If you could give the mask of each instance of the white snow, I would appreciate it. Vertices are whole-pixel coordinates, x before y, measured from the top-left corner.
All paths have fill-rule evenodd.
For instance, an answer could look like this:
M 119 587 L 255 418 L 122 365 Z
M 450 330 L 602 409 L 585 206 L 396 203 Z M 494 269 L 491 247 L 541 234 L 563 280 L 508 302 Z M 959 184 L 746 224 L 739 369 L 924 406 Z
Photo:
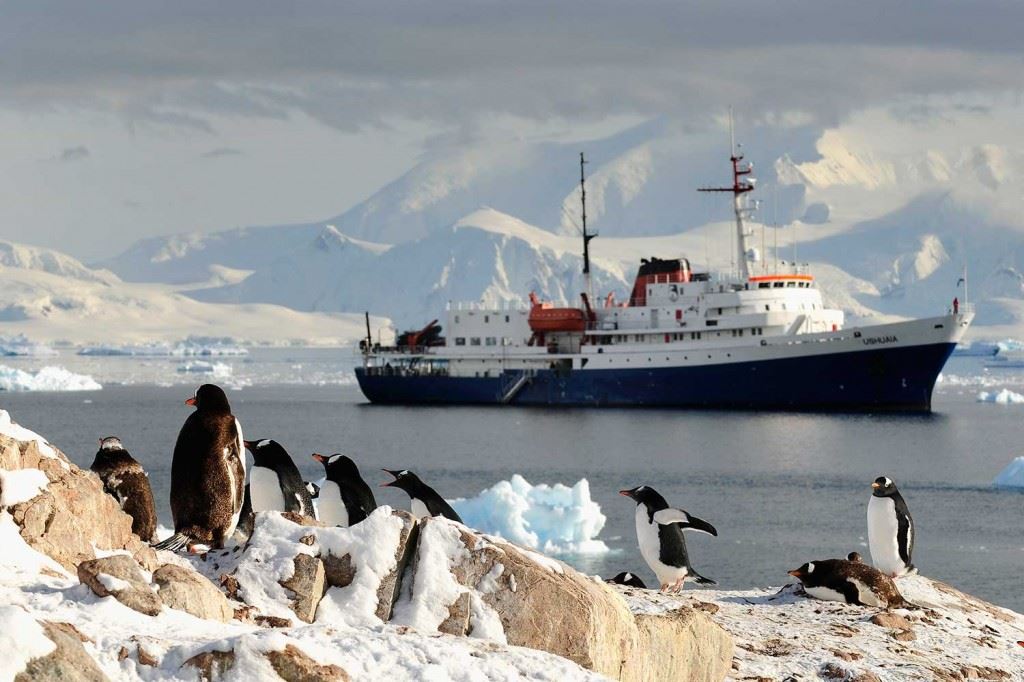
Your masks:
M 605 553 L 610 550 L 598 537 L 606 521 L 597 502 L 591 499 L 588 480 L 582 479 L 571 487 L 559 483 L 552 485 L 543 484 L 533 485 L 517 473 L 510 480 L 501 481 L 472 498 L 451 500 L 452 505 L 467 525 L 482 532 L 498 536 L 525 547 L 556 555 Z
M 12 470 L 0 470 L 0 507 L 8 507 L 32 499 L 48 486 L 49 480 L 41 470 L 32 468 Z
M 56 452 L 50 444 L 40 435 L 28 429 L 21 426 L 12 420 L 10 414 L 5 410 L 0 409 L 0 433 L 18 441 L 33 441 L 37 443 L 40 453 L 49 457 L 57 457 Z
M 0 659 L 0 680 L 13 680 L 16 675 L 23 670 L 30 660 L 48 655 L 56 649 L 56 645 L 48 638 L 39 623 L 20 606 L 0 606 L 0 651 L 4 652 Z
M 466 559 L 469 555 L 462 543 L 458 526 L 454 523 L 436 522 L 420 528 L 417 552 L 417 568 L 411 590 L 412 598 L 404 598 L 396 605 L 392 622 L 417 628 L 423 632 L 436 632 L 439 626 L 449 615 L 448 605 L 453 603 L 466 589 L 456 581 L 451 569 L 457 561 Z
M 124 580 L 108 574 L 100 573 L 96 576 L 97 579 L 109 592 L 114 593 L 131 590 L 132 586 L 128 581 Z
M 1024 489 L 1024 456 L 1014 458 L 997 476 L 993 482 L 993 486 L 997 488 Z
M 983 391 L 978 393 L 977 402 L 986 402 L 1004 405 L 1017 404 L 1024 404 L 1024 395 L 1005 388 L 997 392 L 991 392 Z
M 0 391 L 91 391 L 103 389 L 101 385 L 94 380 L 91 376 L 76 374 L 58 366 L 46 366 L 34 372 L 22 370 L 4 365 L 0 365 Z

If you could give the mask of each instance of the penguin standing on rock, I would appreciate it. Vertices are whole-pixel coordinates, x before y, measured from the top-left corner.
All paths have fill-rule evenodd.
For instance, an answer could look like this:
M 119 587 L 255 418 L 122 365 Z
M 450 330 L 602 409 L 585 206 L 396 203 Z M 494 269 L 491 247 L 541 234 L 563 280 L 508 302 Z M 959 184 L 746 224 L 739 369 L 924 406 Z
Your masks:
M 462 519 L 447 502 L 436 491 L 419 479 L 417 475 L 407 470 L 394 470 L 382 469 L 396 478 L 394 481 L 383 483 L 383 487 L 396 487 L 405 491 L 411 499 L 411 512 L 418 518 L 441 516 L 462 523 Z
M 658 579 L 661 591 L 680 592 L 686 579 L 691 579 L 700 584 L 717 584 L 712 580 L 701 576 L 691 566 L 683 534 L 683 530 L 693 530 L 717 536 L 717 530 L 709 523 L 693 516 L 680 509 L 671 508 L 663 497 L 651 487 L 643 485 L 632 489 L 619 491 L 621 495 L 628 497 L 637 503 L 635 519 L 638 542 L 641 554 Z
M 867 511 L 869 549 L 873 565 L 879 570 L 891 577 L 898 577 L 917 571 L 911 562 L 915 538 L 915 530 L 914 523 L 904 500 L 893 481 L 887 477 L 883 476 L 876 479 L 872 484 L 872 495 L 869 501 Z
M 186 403 L 197 408 L 186 420 L 178 436 L 172 460 L 170 501 L 175 533 L 154 547 L 173 551 L 199 544 L 220 549 L 237 527 L 243 504 L 245 483 L 244 444 L 241 426 L 233 415 L 224 391 L 216 385 L 204 383 Z
M 346 527 L 357 524 L 366 518 L 377 506 L 372 490 L 362 477 L 354 461 L 346 455 L 334 454 L 329 457 L 315 453 L 311 456 L 325 467 L 325 478 L 318 492 L 318 509 L 320 520 L 327 524 Z
M 119 438 L 110 436 L 100 439 L 98 450 L 90 469 L 98 475 L 103 483 L 105 491 L 117 500 L 122 510 L 132 517 L 132 532 L 148 543 L 155 539 L 157 519 L 153 495 L 148 476 L 141 466 L 123 446 Z
M 792 576 L 799 579 L 808 595 L 817 599 L 886 608 L 917 608 L 903 598 L 892 579 L 875 568 L 861 562 L 839 559 L 831 559 L 806 563 L 799 568 L 787 572 Z
M 272 511 L 292 512 L 316 519 L 310 493 L 296 465 L 285 449 L 276 440 L 262 439 L 257 441 L 244 441 L 245 447 L 252 453 L 254 461 L 253 466 L 249 473 L 249 493 L 253 513 Z

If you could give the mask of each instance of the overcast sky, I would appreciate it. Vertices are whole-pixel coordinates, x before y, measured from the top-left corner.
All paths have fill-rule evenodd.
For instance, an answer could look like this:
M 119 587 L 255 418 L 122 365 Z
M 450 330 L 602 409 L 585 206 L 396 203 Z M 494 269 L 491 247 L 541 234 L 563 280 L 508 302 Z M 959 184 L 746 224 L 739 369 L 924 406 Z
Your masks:
M 322 219 L 343 211 L 410 167 L 424 153 L 439 146 L 499 138 L 587 136 L 659 115 L 704 125 L 731 103 L 745 117 L 793 117 L 825 126 L 844 120 L 852 111 L 911 97 L 973 93 L 979 101 L 1022 91 L 1024 2 L 827 2 L 551 2 L 224 2 L 34 2 L 0 2 L 0 237 L 57 247 L 88 259 L 119 251 L 136 238 L 171 232 Z

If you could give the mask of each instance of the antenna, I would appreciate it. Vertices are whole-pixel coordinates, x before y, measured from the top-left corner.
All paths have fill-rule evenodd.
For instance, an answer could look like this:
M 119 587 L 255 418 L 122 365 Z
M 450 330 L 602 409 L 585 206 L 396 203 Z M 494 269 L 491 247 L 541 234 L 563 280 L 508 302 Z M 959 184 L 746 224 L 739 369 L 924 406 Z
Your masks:
M 586 204 L 585 175 L 584 168 L 586 163 L 584 153 L 580 151 L 580 175 L 581 197 L 582 234 L 583 238 L 583 274 L 589 276 L 590 272 L 589 243 L 592 239 L 598 236 L 597 234 L 588 234 L 587 230 L 586 213 Z

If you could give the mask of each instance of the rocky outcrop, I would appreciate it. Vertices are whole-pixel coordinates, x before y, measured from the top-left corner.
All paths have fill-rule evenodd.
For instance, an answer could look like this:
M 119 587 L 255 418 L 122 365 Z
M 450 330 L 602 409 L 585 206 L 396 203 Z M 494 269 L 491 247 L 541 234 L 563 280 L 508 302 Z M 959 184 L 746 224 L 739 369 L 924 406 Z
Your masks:
M 413 570 L 412 594 L 408 603 L 399 603 L 395 620 L 422 628 L 432 626 L 441 632 L 487 638 L 558 654 L 598 673 L 624 680 L 720 680 L 726 675 L 732 658 L 732 639 L 704 613 L 685 605 L 671 611 L 634 617 L 621 595 L 604 583 L 582 575 L 566 565 L 500 540 L 481 535 L 444 519 L 432 518 L 422 522 Z M 450 582 L 437 574 L 441 558 L 447 558 Z
M 143 614 L 152 616 L 160 613 L 162 606 L 161 600 L 133 558 L 125 555 L 115 555 L 81 562 L 77 569 L 79 581 L 86 585 L 99 597 L 113 596 L 116 600 L 128 607 Z
M 229 622 L 234 616 L 234 612 L 225 595 L 209 580 L 195 571 L 173 564 L 165 564 L 153 573 L 153 583 L 157 586 L 159 599 L 167 607 L 187 612 L 198 618 L 223 622 Z
M 236 659 L 234 651 L 223 651 L 213 650 L 200 653 L 186 660 L 182 665 L 182 672 L 186 673 L 190 671 L 198 674 L 200 680 L 204 682 L 217 682 L 230 672 L 235 665 Z
M 282 650 L 276 650 L 265 653 L 266 657 L 277 674 L 286 682 L 348 682 L 350 678 L 344 669 L 336 665 L 323 665 L 318 663 L 295 646 L 290 644 Z
M 293 571 L 292 576 L 285 580 L 280 581 L 281 585 L 292 592 L 291 608 L 299 619 L 307 623 L 312 623 L 315 618 L 317 608 L 327 588 L 325 578 L 324 563 L 320 558 L 306 554 L 297 554 L 293 560 Z
M 0 468 L 9 470 L 20 469 L 40 469 L 46 476 L 50 484 L 35 497 L 11 506 L 9 511 L 27 544 L 73 572 L 82 561 L 96 558 L 96 549 L 108 551 L 125 551 L 149 571 L 156 568 L 156 555 L 148 545 L 131 532 L 132 519 L 120 509 L 116 501 L 104 492 L 98 477 L 75 466 L 59 450 L 32 440 L 18 441 L 0 433 Z
M 14 682 L 38 682 L 48 680 L 59 680 L 65 682 L 107 682 L 107 678 L 83 646 L 84 636 L 70 623 L 43 621 L 40 623 L 47 638 L 54 642 L 56 649 L 48 655 L 29 661 L 24 671 L 15 676 Z

